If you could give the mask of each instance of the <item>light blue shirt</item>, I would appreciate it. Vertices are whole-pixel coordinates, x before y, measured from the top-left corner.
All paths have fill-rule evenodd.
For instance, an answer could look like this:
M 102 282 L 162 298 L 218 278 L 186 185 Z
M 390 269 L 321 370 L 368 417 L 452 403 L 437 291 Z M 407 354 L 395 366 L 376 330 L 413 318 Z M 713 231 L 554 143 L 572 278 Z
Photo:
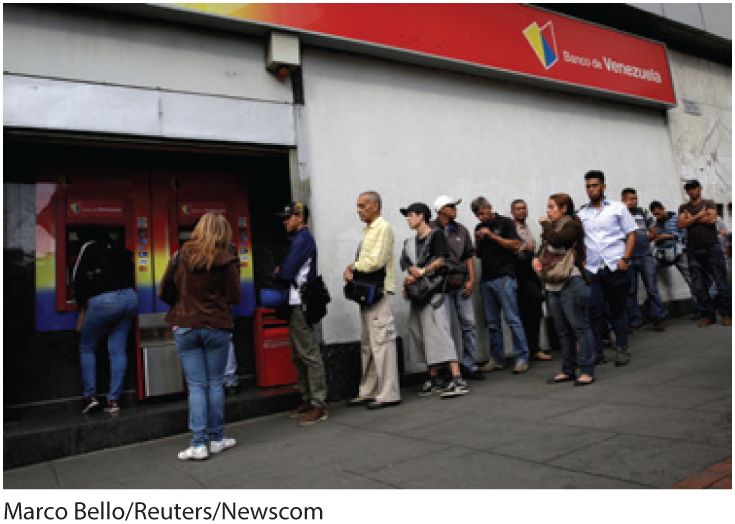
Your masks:
M 625 205 L 620 202 L 605 200 L 599 210 L 589 203 L 585 205 L 579 210 L 578 215 L 584 226 L 585 232 L 585 243 L 587 251 L 586 266 L 591 273 L 596 274 L 603 264 L 615 271 L 619 261 L 623 258 L 626 248 L 626 238 L 629 233 L 637 231 L 637 224 Z

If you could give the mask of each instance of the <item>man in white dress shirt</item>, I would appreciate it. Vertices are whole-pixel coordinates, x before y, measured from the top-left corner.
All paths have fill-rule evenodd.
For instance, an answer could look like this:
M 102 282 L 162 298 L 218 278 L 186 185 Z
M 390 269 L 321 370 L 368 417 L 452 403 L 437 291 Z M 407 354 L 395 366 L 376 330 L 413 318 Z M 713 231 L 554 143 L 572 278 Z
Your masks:
M 585 176 L 587 194 L 590 201 L 581 208 L 578 215 L 584 226 L 585 232 L 585 243 L 587 251 L 586 266 L 591 282 L 590 322 L 595 338 L 596 364 L 604 363 L 603 342 L 606 329 L 605 304 L 609 307 L 616 343 L 615 366 L 627 365 L 631 359 L 628 350 L 628 321 L 626 305 L 630 281 L 629 263 L 635 247 L 637 224 L 624 204 L 605 198 L 605 177 L 601 171 L 589 171 Z

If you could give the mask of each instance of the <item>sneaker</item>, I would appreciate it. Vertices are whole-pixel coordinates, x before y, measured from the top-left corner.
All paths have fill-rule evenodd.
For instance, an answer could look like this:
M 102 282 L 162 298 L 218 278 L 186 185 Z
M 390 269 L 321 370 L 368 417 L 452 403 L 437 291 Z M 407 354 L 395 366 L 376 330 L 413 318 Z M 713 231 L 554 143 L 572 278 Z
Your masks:
M 512 373 L 515 375 L 525 373 L 529 370 L 530 367 L 528 361 L 524 361 L 520 360 L 515 363 Z
M 236 445 L 236 440 L 233 438 L 224 437 L 221 441 L 211 441 L 209 450 L 211 454 L 216 454 L 233 447 Z
M 200 445 L 196 446 L 192 446 L 178 453 L 178 460 L 202 460 L 207 459 L 209 455 L 209 451 L 205 445 Z
M 697 325 L 698 328 L 706 327 L 714 323 L 714 319 L 707 317 L 703 317 Z
M 484 373 L 482 373 L 479 369 L 474 371 L 470 370 L 466 370 L 468 371 L 462 373 L 462 376 L 470 380 L 477 380 L 482 381 L 486 380 Z
M 595 359 L 594 361 L 595 365 L 605 364 L 607 362 L 604 355 L 604 351 L 595 354 Z
M 469 394 L 469 390 L 467 385 L 462 379 L 455 381 L 451 381 L 448 385 L 440 394 L 440 398 L 447 398 Z
M 730 326 L 732 325 L 731 318 L 732 317 L 723 317 L 722 324 L 724 326 Z
M 627 349 L 623 348 L 616 348 L 615 365 L 616 367 L 623 366 L 627 365 L 630 361 L 631 356 Z
M 326 421 L 328 418 L 328 413 L 325 409 L 316 407 L 314 409 L 303 416 L 298 420 L 297 425 L 300 426 L 307 426 L 312 425 L 321 421 Z
M 106 407 L 104 408 L 104 412 L 112 414 L 120 412 L 120 408 L 119 403 L 117 400 L 112 400 L 108 399 L 107 402 Z
M 492 360 L 478 369 L 483 372 L 491 372 L 495 370 L 501 370 L 505 369 L 505 366 L 493 360 Z
M 88 397 L 84 398 L 84 403 L 82 413 L 85 414 L 99 407 L 100 405 L 96 397 L 92 396 L 93 397 Z
M 428 380 L 424 382 L 421 390 L 417 394 L 418 397 L 429 397 L 440 394 L 444 389 L 439 385 L 435 385 L 432 380 Z
M 288 418 L 299 418 L 312 409 L 312 405 L 310 403 L 304 402 L 296 408 L 288 412 L 287 413 Z
M 665 330 L 666 326 L 663 320 L 662 320 L 655 322 L 654 327 L 655 331 L 659 332 L 663 332 Z

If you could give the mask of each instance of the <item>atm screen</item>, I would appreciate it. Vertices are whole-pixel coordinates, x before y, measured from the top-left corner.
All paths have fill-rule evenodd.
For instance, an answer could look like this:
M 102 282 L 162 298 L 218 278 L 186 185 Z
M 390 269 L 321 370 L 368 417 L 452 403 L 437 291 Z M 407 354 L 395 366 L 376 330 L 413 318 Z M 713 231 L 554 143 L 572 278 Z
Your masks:
M 89 237 L 87 232 L 90 226 L 66 226 L 66 248 L 65 252 L 66 256 L 65 272 L 66 278 L 65 286 L 66 290 L 65 294 L 67 303 L 71 303 L 75 302 L 73 291 L 72 281 L 73 271 L 80 252 L 84 244 Z M 98 230 L 102 231 L 113 246 L 125 248 L 125 228 L 122 226 L 99 226 Z

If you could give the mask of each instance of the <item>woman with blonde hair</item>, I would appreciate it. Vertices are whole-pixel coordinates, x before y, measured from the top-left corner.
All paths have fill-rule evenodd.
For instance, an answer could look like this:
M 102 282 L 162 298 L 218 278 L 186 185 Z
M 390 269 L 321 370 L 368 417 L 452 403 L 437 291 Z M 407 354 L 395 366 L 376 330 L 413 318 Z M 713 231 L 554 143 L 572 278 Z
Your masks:
M 189 389 L 189 426 L 193 433 L 190 447 L 180 452 L 178 458 L 182 460 L 199 460 L 208 458 L 210 453 L 218 453 L 236 445 L 235 439 L 224 437 L 224 397 L 223 378 L 227 360 L 230 337 L 234 324 L 231 306 L 240 302 L 241 297 L 238 259 L 232 251 L 232 230 L 224 215 L 209 212 L 200 218 L 191 238 L 169 263 L 158 292 L 160 299 L 163 286 L 174 268 L 174 259 L 179 258 L 173 277 L 178 293 L 176 301 L 165 317 L 166 322 L 173 326 L 175 341 Z

